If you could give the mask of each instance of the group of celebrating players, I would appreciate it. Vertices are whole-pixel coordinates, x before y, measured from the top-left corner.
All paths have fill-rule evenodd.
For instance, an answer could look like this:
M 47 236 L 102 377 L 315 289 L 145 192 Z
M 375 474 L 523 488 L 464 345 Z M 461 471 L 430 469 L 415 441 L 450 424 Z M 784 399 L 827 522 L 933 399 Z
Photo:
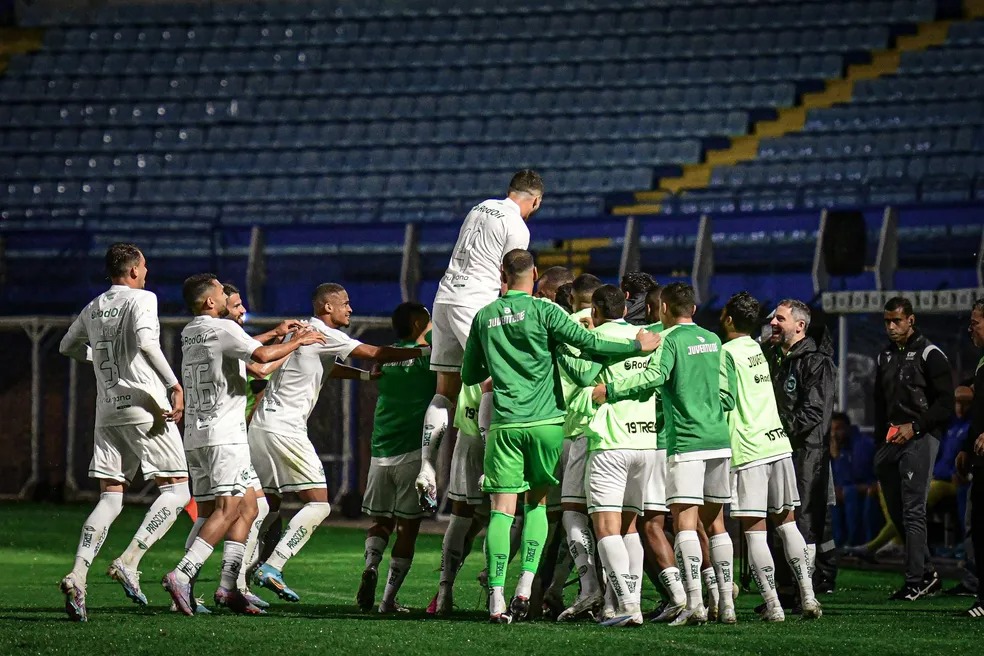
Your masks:
M 268 604 L 248 587 L 262 586 L 288 601 L 299 601 L 282 572 L 330 512 L 325 474 L 306 429 L 325 377 L 376 380 L 379 389 L 363 510 L 373 521 L 366 538 L 365 567 L 355 601 L 364 611 L 407 612 L 396 598 L 411 566 L 420 521 L 437 507 L 436 458 L 449 428 L 457 428 L 448 486 L 453 511 L 443 541 L 440 580 L 429 614 L 452 614 L 454 581 L 478 533 L 484 528 L 489 620 L 506 624 L 546 612 L 559 621 L 593 618 L 606 626 L 641 626 L 644 573 L 664 598 L 651 619 L 672 624 L 735 623 L 732 542 L 723 520 L 726 503 L 746 534 L 750 567 L 764 600 L 759 613 L 764 621 L 784 621 L 765 524 L 772 521 L 797 584 L 802 617 L 816 619 L 823 614 L 811 587 L 815 545 L 808 545 L 793 518 L 800 503 L 789 443 L 779 416 L 768 363 L 753 335 L 760 327 L 760 304 L 745 292 L 732 296 L 720 314 L 725 341 L 694 323 L 695 291 L 683 282 L 660 287 L 644 274 L 636 274 L 643 291 L 627 322 L 627 293 L 588 274 L 577 276 L 558 266 L 539 274 L 530 253 L 527 222 L 543 201 L 543 182 L 534 171 L 515 173 L 506 197 L 478 203 L 464 221 L 432 309 L 404 302 L 393 312 L 394 346 L 367 345 L 344 334 L 352 311 L 345 288 L 328 282 L 314 289 L 312 316 L 251 338 L 242 327 L 245 311 L 239 291 L 208 273 L 191 276 L 184 283 L 183 298 L 193 318 L 181 332 L 181 381 L 161 352 L 156 297 L 144 289 L 147 262 L 136 245 L 114 244 L 105 257 L 112 286 L 86 306 L 63 339 L 60 352 L 93 365 L 98 385 L 91 476 L 101 481 L 101 498 L 83 526 L 74 567 L 60 582 L 70 619 L 86 621 L 86 577 L 137 469 L 161 491 L 126 550 L 107 570 L 133 601 L 146 605 L 139 578 L 139 558 L 171 527 L 194 493 L 199 515 L 186 541 L 186 554 L 162 580 L 176 610 L 188 615 L 210 611 L 194 595 L 194 582 L 213 549 L 222 541 L 221 577 L 213 601 L 237 613 L 260 614 Z M 291 491 L 304 503 L 263 559 L 259 544 L 278 518 L 281 498 Z M 504 594 L 508 563 L 518 552 L 522 572 L 510 602 Z M 376 606 L 378 571 L 386 546 L 395 532 L 382 601 Z M 569 606 L 562 591 L 575 568 L 580 592 Z M 339 362 L 350 357 L 376 362 L 372 370 L 355 369 Z M 252 408 L 247 406 L 255 381 L 270 380 Z M 175 426 L 184 418 L 184 441 Z

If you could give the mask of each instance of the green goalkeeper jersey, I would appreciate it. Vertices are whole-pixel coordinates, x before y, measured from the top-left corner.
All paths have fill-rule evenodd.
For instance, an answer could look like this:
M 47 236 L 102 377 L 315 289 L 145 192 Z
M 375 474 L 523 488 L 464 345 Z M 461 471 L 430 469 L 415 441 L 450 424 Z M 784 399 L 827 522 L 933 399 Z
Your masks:
M 463 385 L 458 396 L 454 419 L 454 425 L 458 430 L 460 435 L 467 435 L 473 437 L 480 437 L 481 433 L 478 422 L 478 413 L 483 392 L 480 385 Z
M 728 379 L 728 372 L 723 359 L 720 339 L 715 334 L 692 323 L 681 323 L 661 332 L 663 341 L 661 357 L 651 359 L 649 367 L 638 375 L 609 383 L 607 387 L 607 396 L 610 403 L 630 398 L 647 399 L 661 388 L 668 457 L 674 457 L 678 460 L 702 460 L 730 456 L 730 439 L 724 411 L 734 408 L 734 398 L 730 392 L 735 387 Z
M 466 345 L 461 373 L 463 384 L 479 384 L 491 375 L 494 387 L 492 428 L 521 427 L 547 423 L 561 424 L 565 415 L 565 404 L 553 353 L 557 344 L 564 343 L 576 347 L 583 352 L 599 355 L 626 356 L 638 354 L 640 346 L 637 340 L 607 337 L 595 334 L 578 325 L 556 304 L 544 299 L 537 299 L 522 291 L 509 290 L 505 295 L 481 309 L 474 318 Z
M 429 370 L 430 356 L 422 356 L 414 359 L 382 364 L 382 374 L 377 383 L 378 396 L 375 410 L 373 431 L 371 439 L 371 457 L 376 458 L 390 458 L 407 454 L 420 449 L 424 415 L 436 385 L 436 373 Z M 400 340 L 392 346 L 400 348 L 413 348 L 419 344 L 406 340 Z
M 732 468 L 738 469 L 749 464 L 776 460 L 792 452 L 790 443 L 781 423 L 768 363 L 759 344 L 747 335 L 728 341 L 723 347 L 727 368 L 733 372 L 735 407 L 727 413 L 732 453 Z

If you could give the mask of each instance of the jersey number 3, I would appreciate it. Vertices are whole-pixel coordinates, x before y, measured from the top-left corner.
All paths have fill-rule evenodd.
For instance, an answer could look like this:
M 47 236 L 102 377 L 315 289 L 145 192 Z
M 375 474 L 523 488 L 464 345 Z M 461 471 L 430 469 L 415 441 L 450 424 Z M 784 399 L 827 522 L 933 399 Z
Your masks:
M 116 358 L 115 350 L 113 342 L 108 340 L 104 340 L 96 343 L 93 349 L 93 358 L 95 367 L 101 372 L 104 382 L 109 389 L 113 387 L 120 381 L 120 373 Z

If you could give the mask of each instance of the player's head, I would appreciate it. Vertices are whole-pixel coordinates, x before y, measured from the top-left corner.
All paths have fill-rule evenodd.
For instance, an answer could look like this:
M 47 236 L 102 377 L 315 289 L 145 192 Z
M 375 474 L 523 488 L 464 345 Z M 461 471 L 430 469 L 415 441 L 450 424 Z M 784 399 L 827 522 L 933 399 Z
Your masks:
M 242 300 L 240 290 L 234 285 L 230 283 L 223 283 L 223 290 L 227 298 L 227 306 L 228 318 L 235 321 L 240 325 L 244 325 L 247 311 L 245 306 Z
M 564 267 L 558 266 L 552 266 L 542 272 L 537 281 L 536 292 L 536 296 L 546 298 L 556 302 L 557 288 L 564 284 L 573 282 L 574 276 L 570 270 Z
M 732 296 L 727 302 L 721 313 L 720 319 L 721 325 L 725 333 L 731 335 L 749 335 L 758 328 L 761 308 L 759 302 L 745 290 Z
M 414 302 L 404 302 L 396 307 L 391 318 L 394 331 L 398 339 L 402 340 L 415 341 L 430 328 L 430 314 L 424 305 Z
M 979 348 L 984 348 L 984 297 L 976 300 L 972 308 L 970 322 L 968 328 L 973 344 Z
M 322 283 L 316 287 L 312 296 L 313 312 L 314 316 L 321 318 L 328 326 L 336 328 L 349 326 L 352 312 L 348 293 L 341 285 L 334 283 Z
M 806 337 L 806 333 L 811 321 L 811 312 L 808 306 L 801 301 L 794 299 L 783 299 L 778 305 L 770 322 L 773 336 L 772 342 L 778 343 L 787 349 L 799 341 Z
M 639 271 L 626 273 L 622 278 L 620 286 L 622 290 L 629 298 L 646 294 L 658 285 L 655 279 L 649 274 Z
M 656 284 L 656 286 L 649 290 L 646 295 L 646 314 L 647 320 L 651 323 L 659 322 L 660 298 L 662 289 L 662 285 Z
M 611 285 L 603 285 L 594 291 L 592 295 L 591 315 L 594 326 L 599 326 L 609 321 L 623 319 L 626 309 L 626 300 L 624 292 L 618 287 Z
M 593 292 L 605 284 L 600 279 L 593 275 L 588 273 L 583 273 L 576 277 L 572 284 L 572 288 L 574 300 L 574 310 L 577 311 L 591 307 Z
M 213 273 L 200 273 L 189 277 L 184 281 L 182 291 L 183 298 L 187 308 L 194 315 L 208 315 L 219 318 L 227 317 L 227 298 L 222 285 Z
M 573 283 L 566 283 L 559 286 L 556 291 L 555 302 L 570 314 L 574 312 L 573 307 Z
M 527 221 L 540 207 L 544 191 L 543 181 L 538 173 L 530 169 L 524 169 L 515 173 L 510 182 L 508 192 L 508 197 L 519 205 L 522 218 Z
M 691 285 L 681 282 L 674 282 L 663 287 L 660 297 L 660 320 L 666 325 L 671 325 L 677 322 L 676 320 L 693 318 L 696 308 L 696 301 L 695 290 Z
M 968 416 L 970 412 L 974 395 L 974 390 L 970 387 L 963 385 L 956 387 L 954 393 L 954 413 L 956 417 L 962 419 Z M 984 393 L 983 389 L 980 393 Z
M 537 275 L 534 259 L 530 252 L 522 249 L 515 249 L 510 251 L 504 256 L 501 268 L 502 274 L 502 281 L 511 289 L 517 289 L 532 292 L 534 281 Z
M 106 250 L 105 261 L 106 274 L 114 284 L 119 284 L 138 289 L 144 289 L 147 273 L 146 260 L 139 248 L 132 243 L 114 243 Z
M 884 308 L 884 323 L 887 335 L 892 342 L 901 345 L 905 343 L 914 331 L 915 317 L 911 302 L 906 297 L 896 296 L 889 299 Z
M 831 440 L 839 446 L 844 445 L 849 438 L 852 425 L 849 417 L 846 413 L 840 412 L 834 412 L 831 417 L 830 434 Z

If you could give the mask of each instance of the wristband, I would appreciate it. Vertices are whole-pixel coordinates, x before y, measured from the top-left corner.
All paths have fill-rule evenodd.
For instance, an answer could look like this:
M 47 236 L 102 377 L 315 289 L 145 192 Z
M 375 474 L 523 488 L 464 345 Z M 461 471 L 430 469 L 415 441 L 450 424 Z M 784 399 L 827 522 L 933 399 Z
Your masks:
M 371 379 L 371 371 L 361 370 L 360 373 L 360 380 L 363 381 L 370 381 Z
M 431 352 L 431 346 L 429 345 L 426 345 L 418 347 L 420 349 L 421 353 L 420 357 L 429 356 Z

